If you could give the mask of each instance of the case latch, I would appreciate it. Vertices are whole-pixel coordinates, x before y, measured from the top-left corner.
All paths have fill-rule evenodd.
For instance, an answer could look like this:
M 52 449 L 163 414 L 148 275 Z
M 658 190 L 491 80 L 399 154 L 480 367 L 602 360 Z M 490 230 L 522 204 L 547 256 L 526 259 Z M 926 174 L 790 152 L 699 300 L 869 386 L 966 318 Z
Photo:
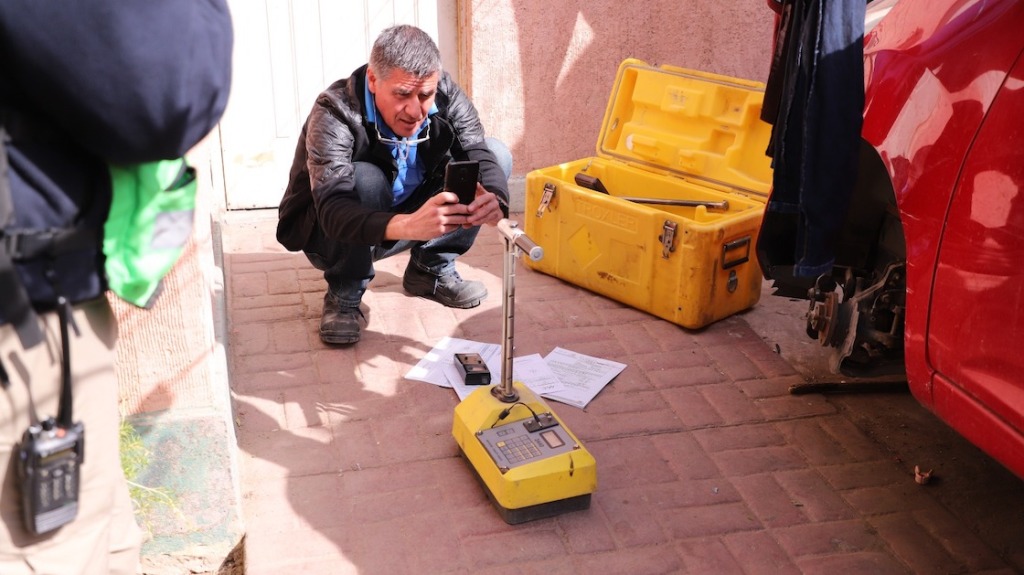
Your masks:
M 669 259 L 670 253 L 674 251 L 674 241 L 675 235 L 678 225 L 672 221 L 666 220 L 663 225 L 662 233 L 658 238 L 662 245 L 663 249 L 662 259 Z
M 556 186 L 553 183 L 549 182 L 544 185 L 540 203 L 536 212 L 536 216 L 538 219 L 542 217 L 544 212 L 548 209 L 548 207 L 554 196 L 556 190 Z

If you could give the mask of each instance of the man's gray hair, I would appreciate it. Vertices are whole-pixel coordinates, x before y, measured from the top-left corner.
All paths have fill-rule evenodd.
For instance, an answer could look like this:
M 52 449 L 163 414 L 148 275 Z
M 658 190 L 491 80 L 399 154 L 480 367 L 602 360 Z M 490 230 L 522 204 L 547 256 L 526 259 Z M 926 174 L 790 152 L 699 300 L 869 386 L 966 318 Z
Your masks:
M 386 29 L 377 37 L 371 50 L 369 62 L 370 66 L 379 77 L 386 79 L 394 69 L 400 69 L 419 79 L 441 71 L 442 66 L 440 53 L 438 47 L 427 33 L 417 27 L 409 25 L 397 25 Z

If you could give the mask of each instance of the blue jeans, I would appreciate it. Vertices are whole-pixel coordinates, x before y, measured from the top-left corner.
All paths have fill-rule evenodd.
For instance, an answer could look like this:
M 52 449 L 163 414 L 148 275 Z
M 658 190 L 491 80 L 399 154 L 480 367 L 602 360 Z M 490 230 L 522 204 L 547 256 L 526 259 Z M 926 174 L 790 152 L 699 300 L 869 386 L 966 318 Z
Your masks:
M 353 244 L 327 238 L 318 226 L 304 252 L 313 266 L 323 271 L 329 293 L 335 297 L 341 307 L 355 307 L 359 305 L 363 294 L 375 275 L 374 262 L 407 250 L 411 252 L 408 266 L 438 276 L 453 273 L 455 259 L 470 249 L 479 231 L 479 227 L 461 228 L 427 241 L 411 240 L 388 241 L 380 245 Z M 379 210 L 403 209 L 403 205 L 391 206 L 393 195 L 390 181 L 378 167 L 369 162 L 354 162 L 355 189 L 364 205 Z M 506 177 L 510 176 L 512 168 L 512 156 L 507 147 L 498 140 L 487 137 L 486 144 L 495 155 Z

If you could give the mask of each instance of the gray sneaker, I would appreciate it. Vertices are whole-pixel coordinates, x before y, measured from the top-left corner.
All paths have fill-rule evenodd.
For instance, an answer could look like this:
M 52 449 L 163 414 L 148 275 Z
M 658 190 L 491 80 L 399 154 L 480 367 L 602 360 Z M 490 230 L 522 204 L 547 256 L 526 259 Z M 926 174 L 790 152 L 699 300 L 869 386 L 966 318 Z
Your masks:
M 365 323 L 365 317 L 358 307 L 341 307 L 333 296 L 328 292 L 325 296 L 319 331 L 321 340 L 329 344 L 350 344 L 360 341 L 360 317 Z
M 448 307 L 459 308 L 472 308 L 478 306 L 488 293 L 482 282 L 463 280 L 456 271 L 439 277 L 410 266 L 406 270 L 403 280 L 403 287 L 409 294 L 434 300 Z

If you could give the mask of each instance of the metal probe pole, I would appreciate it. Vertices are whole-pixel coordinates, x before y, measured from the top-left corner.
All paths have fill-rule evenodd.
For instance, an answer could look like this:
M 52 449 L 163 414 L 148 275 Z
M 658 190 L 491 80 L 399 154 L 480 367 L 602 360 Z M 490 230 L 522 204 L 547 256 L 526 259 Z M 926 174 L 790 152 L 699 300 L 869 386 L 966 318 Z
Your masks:
M 543 249 L 530 239 L 518 226 L 517 222 L 501 218 L 496 227 L 505 239 L 505 251 L 503 285 L 502 363 L 502 380 L 500 385 L 492 387 L 491 393 L 501 401 L 507 403 L 514 403 L 519 400 L 519 396 L 513 386 L 512 372 L 514 343 L 514 292 L 515 262 L 519 251 L 526 252 L 533 261 L 539 261 L 543 256 Z

